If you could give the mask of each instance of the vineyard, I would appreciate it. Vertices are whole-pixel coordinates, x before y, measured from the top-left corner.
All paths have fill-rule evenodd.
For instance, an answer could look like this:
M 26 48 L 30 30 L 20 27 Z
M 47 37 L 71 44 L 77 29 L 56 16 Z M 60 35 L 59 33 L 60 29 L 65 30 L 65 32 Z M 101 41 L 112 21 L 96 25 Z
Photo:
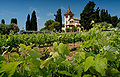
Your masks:
M 93 28 L 88 31 L 90 32 L 74 33 L 54 33 L 44 34 L 46 33 L 36 34 L 15 34 L 11 32 L 9 35 L 0 35 L 0 54 L 1 52 L 0 59 L 0 77 L 120 77 L 120 32 L 116 30 L 116 31 L 107 32 L 103 32 L 102 29 Z M 79 46 L 75 51 L 75 53 L 71 55 L 70 52 L 72 52 L 69 47 L 64 44 L 72 43 L 74 44 L 77 42 L 81 42 Z M 49 46 L 52 46 L 54 50 L 49 52 L 48 53 Z M 40 48 L 44 48 L 41 52 Z M 4 55 L 7 55 L 7 58 L 4 57 Z

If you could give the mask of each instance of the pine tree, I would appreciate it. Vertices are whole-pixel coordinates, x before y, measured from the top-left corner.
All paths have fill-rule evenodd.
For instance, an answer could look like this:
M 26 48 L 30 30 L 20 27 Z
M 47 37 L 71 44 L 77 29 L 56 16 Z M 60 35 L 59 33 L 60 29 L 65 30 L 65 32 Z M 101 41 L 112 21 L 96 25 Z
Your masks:
M 59 31 L 59 30 L 62 31 L 62 20 L 61 9 L 58 9 L 57 14 L 53 16 L 55 16 L 55 21 L 59 22 L 60 24 L 60 26 L 58 30 L 57 31 Z
M 1 21 L 1 24 L 5 24 L 5 20 L 3 18 Z
M 37 21 L 35 9 L 32 14 L 31 21 L 31 30 L 36 31 L 37 31 Z
M 83 11 L 80 15 L 81 19 L 80 17 L 81 21 L 80 20 L 81 25 L 85 28 L 84 29 L 90 30 L 88 29 L 92 28 L 92 25 L 90 25 L 91 21 L 95 19 L 95 15 L 94 8 L 96 4 L 94 2 L 90 1 L 89 2 L 85 7 Z
M 27 31 L 32 30 L 31 28 L 30 19 L 30 15 L 28 13 L 26 24 L 26 30 L 29 30 Z

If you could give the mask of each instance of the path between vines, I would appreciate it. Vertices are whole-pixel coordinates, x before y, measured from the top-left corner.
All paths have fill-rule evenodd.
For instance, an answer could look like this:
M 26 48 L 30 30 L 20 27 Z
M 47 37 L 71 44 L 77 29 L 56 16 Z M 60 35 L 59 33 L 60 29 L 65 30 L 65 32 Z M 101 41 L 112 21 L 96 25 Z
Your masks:
M 68 46 L 70 50 L 70 55 L 73 56 L 73 54 L 75 54 L 75 53 L 78 47 L 80 47 L 81 42 L 76 42 L 76 43 L 67 43 L 67 44 L 64 44 L 65 46 Z M 45 46 L 45 47 L 41 47 L 41 48 L 39 48 L 40 51 L 44 51 L 44 48 L 48 48 L 48 52 L 53 52 L 54 51 L 53 46 Z M 71 60 L 73 58 L 69 56 L 66 56 L 67 59 Z M 4 55 L 5 58 L 8 60 L 8 57 L 7 54 Z M 13 54 L 17 54 L 17 52 L 13 52 L 11 53 L 12 56 Z M 48 47 L 49 47 L 49 48 Z

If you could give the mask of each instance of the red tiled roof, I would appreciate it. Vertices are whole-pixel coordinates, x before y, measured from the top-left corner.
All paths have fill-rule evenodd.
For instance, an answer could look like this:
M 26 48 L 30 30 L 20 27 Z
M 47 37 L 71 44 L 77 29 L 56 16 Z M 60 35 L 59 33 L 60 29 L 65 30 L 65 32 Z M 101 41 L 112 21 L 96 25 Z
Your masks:
M 71 11 L 69 7 L 66 13 L 66 14 L 63 15 L 68 15 L 68 14 L 73 16 L 74 15 Z

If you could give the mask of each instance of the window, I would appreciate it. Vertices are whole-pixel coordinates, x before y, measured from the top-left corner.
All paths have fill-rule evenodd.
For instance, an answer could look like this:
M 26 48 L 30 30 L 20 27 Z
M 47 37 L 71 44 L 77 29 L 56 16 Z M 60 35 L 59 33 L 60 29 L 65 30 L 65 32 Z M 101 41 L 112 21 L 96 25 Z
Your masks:
M 73 23 L 73 21 L 70 21 L 70 23 Z
M 68 18 L 68 16 L 65 17 Z

